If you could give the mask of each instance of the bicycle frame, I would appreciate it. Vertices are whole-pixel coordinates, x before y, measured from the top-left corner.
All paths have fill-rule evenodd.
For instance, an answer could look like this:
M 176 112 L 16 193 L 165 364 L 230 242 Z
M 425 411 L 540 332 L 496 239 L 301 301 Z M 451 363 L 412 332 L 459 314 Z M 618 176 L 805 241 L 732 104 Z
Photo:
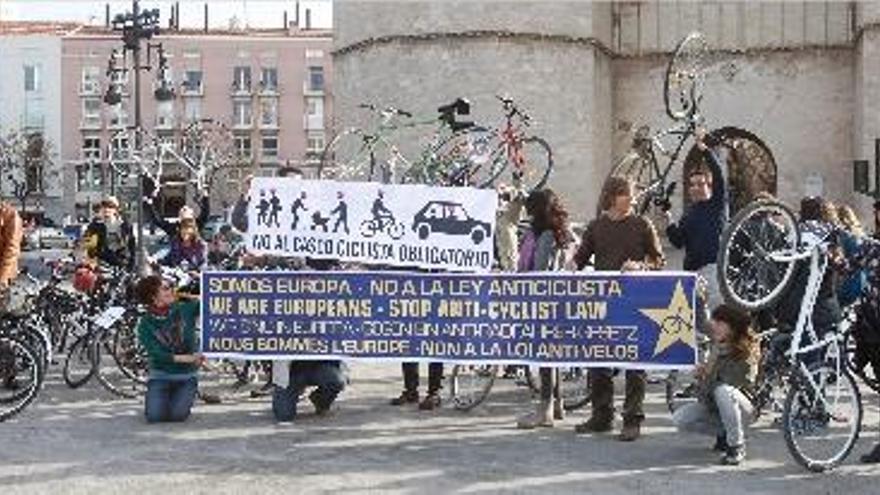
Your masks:
M 639 204 L 645 196 L 651 197 L 660 196 L 656 199 L 664 199 L 667 180 L 669 173 L 677 162 L 689 138 L 693 136 L 698 125 L 704 119 L 695 111 L 692 116 L 683 122 L 665 130 L 656 133 L 649 137 L 641 137 L 637 136 L 634 140 L 634 147 L 639 155 L 649 160 L 652 168 L 652 172 L 656 178 L 651 186 L 642 191 L 633 198 L 633 204 Z M 667 148 L 662 141 L 666 136 L 676 136 L 678 140 L 676 146 Z M 667 165 L 661 170 L 656 150 L 663 156 L 668 157 Z
M 827 348 L 835 344 L 839 344 L 842 338 L 839 332 L 831 332 L 820 341 L 813 325 L 812 314 L 828 264 L 827 256 L 828 248 L 824 242 L 819 242 L 807 249 L 799 249 L 793 253 L 770 253 L 770 259 L 781 262 L 794 262 L 810 259 L 809 274 L 797 321 L 788 350 L 785 354 L 792 369 L 798 369 L 818 398 L 827 407 L 832 406 L 827 401 L 824 394 L 818 393 L 822 387 L 814 381 L 809 369 L 800 356 L 816 350 Z M 841 371 L 841 356 L 840 349 L 836 349 L 836 373 Z M 806 346 L 800 346 L 805 333 L 807 333 L 814 343 Z

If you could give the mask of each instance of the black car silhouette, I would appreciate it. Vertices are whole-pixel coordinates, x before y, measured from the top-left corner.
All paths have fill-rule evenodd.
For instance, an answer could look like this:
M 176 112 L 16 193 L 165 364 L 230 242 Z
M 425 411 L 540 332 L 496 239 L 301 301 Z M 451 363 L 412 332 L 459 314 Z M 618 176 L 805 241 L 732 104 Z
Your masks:
M 489 223 L 471 218 L 461 204 L 448 201 L 431 201 L 416 213 L 413 220 L 412 229 L 423 240 L 428 238 L 431 233 L 441 233 L 450 235 L 469 236 L 475 244 L 479 244 L 490 235 L 491 228 Z

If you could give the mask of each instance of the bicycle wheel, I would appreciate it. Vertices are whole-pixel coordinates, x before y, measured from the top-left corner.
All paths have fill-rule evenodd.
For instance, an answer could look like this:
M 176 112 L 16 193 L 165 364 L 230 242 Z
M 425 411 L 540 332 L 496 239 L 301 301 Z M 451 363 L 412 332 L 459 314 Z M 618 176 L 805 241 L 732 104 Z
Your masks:
M 718 277 L 720 288 L 725 300 L 749 311 L 754 311 L 768 306 L 774 302 L 785 292 L 792 280 L 796 262 L 791 256 L 797 252 L 800 235 L 798 225 L 793 214 L 784 204 L 774 201 L 758 201 L 750 204 L 736 215 L 722 235 L 718 261 Z
M 581 408 L 590 402 L 591 396 L 591 392 L 588 377 L 588 369 L 579 367 L 559 367 L 560 387 L 560 393 L 562 397 L 563 409 L 567 411 L 573 411 Z M 540 394 L 540 380 L 537 379 L 539 367 L 526 367 L 525 372 L 527 385 L 534 394 Z
M 822 472 L 836 466 L 846 459 L 859 437 L 863 410 L 859 391 L 852 376 L 844 370 L 823 364 L 806 373 L 800 373 L 793 381 L 786 398 L 783 419 L 784 435 L 789 452 L 800 465 L 813 472 Z
M 42 384 L 43 376 L 39 356 L 26 342 L 10 337 L 0 337 L 0 423 L 18 414 L 34 400 Z
M 635 150 L 631 150 L 619 160 L 612 168 L 606 179 L 613 177 L 621 177 L 629 180 L 633 187 L 633 202 L 636 213 L 643 216 L 651 206 L 653 193 L 661 182 L 658 168 L 647 154 Z M 596 210 L 602 209 L 600 204 Z
M 333 179 L 343 181 L 353 181 L 391 183 L 394 171 L 391 167 L 395 160 L 400 158 L 399 153 L 391 147 L 383 140 L 373 135 L 367 134 L 359 129 L 352 128 L 341 133 L 332 139 L 325 147 L 317 171 L 317 179 Z
M 702 85 L 705 67 L 707 63 L 707 43 L 701 34 L 697 32 L 692 32 L 677 45 L 673 55 L 667 66 L 664 81 L 664 102 L 667 113 L 672 119 L 679 120 L 689 116 L 695 109 L 701 96 Z
M 450 399 L 455 409 L 462 411 L 469 411 L 483 402 L 489 394 L 500 367 L 496 365 L 454 365 L 450 377 Z
M 136 332 L 136 325 L 126 324 L 119 326 L 113 336 L 112 351 L 112 355 L 118 369 L 129 379 L 141 385 L 146 385 L 148 369 L 147 356 L 145 351 L 139 343 Z
M 392 221 L 387 225 L 386 232 L 391 239 L 396 240 L 402 238 L 405 232 L 405 226 L 403 223 L 399 223 Z
M 403 173 L 401 182 L 442 186 L 472 186 L 485 181 L 480 177 L 487 177 L 490 170 L 494 170 L 493 164 L 499 155 L 494 132 L 484 127 L 475 126 L 451 134 L 433 148 L 424 153 L 420 162 L 415 164 Z
M 71 388 L 75 389 L 80 387 L 90 380 L 96 371 L 91 355 L 90 335 L 86 335 L 76 339 L 74 343 L 68 351 L 64 364 L 62 373 L 65 383 Z
M 519 184 L 519 187 L 529 192 L 542 188 L 546 184 L 553 166 L 553 158 L 552 151 L 548 143 L 540 137 L 532 136 L 522 139 L 521 148 L 514 156 L 509 156 L 503 161 L 495 161 L 491 170 L 492 174 L 477 186 L 482 188 L 489 187 L 497 183 L 510 185 Z
M 145 393 L 145 384 L 131 379 L 118 365 L 113 352 L 113 345 L 115 329 L 103 331 L 91 343 L 92 349 L 90 353 L 96 368 L 95 377 L 100 385 L 116 396 L 124 398 L 138 398 Z

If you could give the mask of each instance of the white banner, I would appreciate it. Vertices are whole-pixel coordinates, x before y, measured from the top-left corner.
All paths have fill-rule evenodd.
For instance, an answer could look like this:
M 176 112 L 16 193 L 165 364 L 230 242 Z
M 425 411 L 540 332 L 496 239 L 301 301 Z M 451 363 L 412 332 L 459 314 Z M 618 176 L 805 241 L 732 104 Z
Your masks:
M 488 272 L 492 265 L 497 194 L 494 190 L 353 182 L 318 181 L 289 178 L 257 177 L 251 183 L 246 242 L 249 251 L 259 254 L 334 259 L 374 264 L 474 272 Z

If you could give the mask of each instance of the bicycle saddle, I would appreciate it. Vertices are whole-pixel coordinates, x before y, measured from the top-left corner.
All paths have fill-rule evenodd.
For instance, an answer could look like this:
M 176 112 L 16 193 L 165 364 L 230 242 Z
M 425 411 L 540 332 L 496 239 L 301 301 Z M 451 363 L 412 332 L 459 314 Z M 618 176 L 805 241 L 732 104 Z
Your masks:
M 465 98 L 458 98 L 451 103 L 438 107 L 437 111 L 441 114 L 441 117 L 449 115 L 453 116 L 457 114 L 460 115 L 469 115 L 470 111 L 470 102 Z

